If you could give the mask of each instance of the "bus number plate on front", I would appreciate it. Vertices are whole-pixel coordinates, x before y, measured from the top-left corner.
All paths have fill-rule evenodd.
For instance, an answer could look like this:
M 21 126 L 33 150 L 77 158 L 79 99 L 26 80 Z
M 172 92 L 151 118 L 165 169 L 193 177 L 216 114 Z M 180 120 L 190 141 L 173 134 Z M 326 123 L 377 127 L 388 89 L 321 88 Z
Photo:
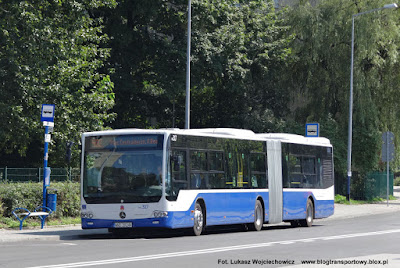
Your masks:
M 133 226 L 132 222 L 115 222 L 114 224 L 114 228 L 132 228 Z

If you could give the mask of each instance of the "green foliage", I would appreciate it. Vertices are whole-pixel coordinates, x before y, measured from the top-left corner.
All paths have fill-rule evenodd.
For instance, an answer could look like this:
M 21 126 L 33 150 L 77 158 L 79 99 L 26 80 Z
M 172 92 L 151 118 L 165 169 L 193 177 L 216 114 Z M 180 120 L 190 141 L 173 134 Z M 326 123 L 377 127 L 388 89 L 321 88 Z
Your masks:
M 375 203 L 383 201 L 382 199 L 376 198 L 372 200 L 356 200 L 350 199 L 350 201 L 347 200 L 345 196 L 339 195 L 335 195 L 335 203 L 339 204 L 352 205 L 359 205 L 366 204 Z
M 32 212 L 37 206 L 42 206 L 43 188 L 42 183 L 0 183 L 0 195 L 2 198 L 2 212 L 0 216 L 7 217 L 12 217 L 12 212 L 14 208 L 21 207 L 26 208 Z M 51 216 L 56 218 L 67 217 L 78 217 L 80 212 L 80 184 L 71 182 L 59 182 L 55 183 L 52 183 L 48 189 L 52 188 L 57 190 L 57 205 L 56 212 Z
M 382 198 L 376 197 L 369 200 L 356 200 L 350 199 L 350 201 L 347 201 L 346 197 L 341 195 L 335 195 L 335 200 L 333 201 L 337 204 L 353 205 L 370 204 L 377 203 L 381 203 L 386 201 L 387 200 Z M 389 196 L 389 200 L 397 200 L 396 197 L 393 196 Z
M 72 140 L 77 145 L 82 132 L 107 127 L 117 128 L 184 127 L 187 24 L 187 0 L 130 1 L 126 0 L 96 0 L 24 1 L 12 0 L 1 3 L 0 12 L 0 118 L 0 159 L 3 165 L 37 166 L 42 164 L 43 130 L 39 118 L 41 103 L 52 103 L 56 105 L 55 120 L 56 124 L 49 149 L 49 166 L 65 166 L 65 141 Z M 303 135 L 305 122 L 320 122 L 322 136 L 328 137 L 334 145 L 336 172 L 345 177 L 346 165 L 352 15 L 383 6 L 386 2 L 382 0 L 361 0 L 357 1 L 335 0 L 305 1 L 287 9 L 275 10 L 273 0 L 192 0 L 191 95 L 191 127 L 234 127 L 251 129 L 257 132 L 289 132 Z M 400 65 L 398 58 L 400 39 L 399 14 L 390 9 L 355 17 L 354 100 L 352 170 L 364 174 L 384 167 L 379 161 L 382 132 L 389 130 L 400 138 L 400 129 L 397 119 L 400 115 L 399 97 Z M 79 165 L 78 147 L 74 145 L 72 155 L 73 165 Z M 399 153 L 392 167 L 398 169 L 400 158 Z
M 345 196 L 339 195 L 337 195 L 339 194 L 335 195 L 335 199 L 334 202 L 338 204 L 348 204 L 348 202 Z
M 13 217 L 14 218 L 8 217 L 4 217 L 0 216 L 0 228 L 19 228 L 20 223 L 19 222 L 18 220 Z M 27 220 L 24 221 L 23 226 L 24 227 L 28 226 L 28 220 L 30 224 L 30 222 L 28 218 Z M 39 223 L 35 223 L 37 224 Z M 35 225 L 37 226 L 39 225 Z
M 0 10 L 0 91 L 2 97 L 0 101 L 0 149 L 3 153 L 1 158 L 3 165 L 16 165 L 15 160 L 19 158 L 19 166 L 35 166 L 42 163 L 41 156 L 43 145 L 43 127 L 40 121 L 40 113 L 41 103 L 56 104 L 54 132 L 52 146 L 49 146 L 50 154 L 50 164 L 64 166 L 65 142 L 72 139 L 77 145 L 82 131 L 100 129 L 115 116 L 107 111 L 114 105 L 113 84 L 105 72 L 101 70 L 104 66 L 104 61 L 109 55 L 110 49 L 105 46 L 108 38 L 102 31 L 102 18 L 92 15 L 99 8 L 113 8 L 116 4 L 114 0 L 103 0 L 21 1 L 13 0 L 2 2 Z M 21 161 L 21 157 L 30 156 Z
M 335 158 L 335 167 L 339 172 L 344 173 L 346 168 L 346 136 L 348 125 L 348 109 L 350 84 L 351 24 L 352 15 L 383 6 L 387 2 L 366 0 L 358 1 L 334 0 L 323 0 L 312 6 L 305 0 L 290 10 L 288 15 L 291 32 L 295 37 L 291 45 L 293 52 L 293 60 L 289 66 L 290 72 L 285 73 L 283 78 L 290 89 L 293 115 L 293 120 L 300 122 L 330 122 L 330 130 L 324 134 L 333 141 L 335 152 L 340 156 Z M 397 83 L 400 77 L 398 57 L 400 31 L 398 22 L 399 14 L 389 9 L 360 16 L 355 18 L 354 96 L 353 123 L 352 170 L 364 173 L 378 169 L 381 142 L 380 137 L 381 132 L 388 130 L 395 132 L 396 136 L 400 135 L 396 118 L 399 112 Z M 326 126 L 321 126 L 323 132 Z
M 0 215 L 3 215 L 5 211 L 5 205 L 3 204 L 1 196 L 0 197 Z
M 81 221 L 80 217 L 69 217 L 55 218 L 51 216 L 46 219 L 46 225 L 49 226 L 71 225 L 78 225 L 82 222 Z M 1 217 L 0 215 L 0 228 L 12 228 L 16 229 L 19 228 L 20 223 L 19 222 L 15 217 Z M 37 217 L 30 217 L 23 222 L 23 228 L 30 227 L 28 228 L 36 227 L 40 227 L 41 225 L 40 219 Z
M 398 178 L 395 178 L 394 182 L 394 186 L 400 186 L 400 177 L 396 177 Z
M 276 128 L 282 121 L 275 116 L 282 116 L 287 99 L 284 88 L 278 86 L 280 80 L 278 67 L 283 65 L 290 52 L 287 38 L 283 35 L 286 30 L 280 15 L 274 8 L 273 1 L 241 1 L 240 5 L 234 0 L 217 0 L 196 1 L 192 2 L 191 94 L 192 127 L 232 127 L 247 128 L 264 131 Z M 168 1 L 126 1 L 122 0 L 114 12 L 104 15 L 110 18 L 106 22 L 105 30 L 111 38 L 112 47 L 110 64 L 116 71 L 111 77 L 116 86 L 116 105 L 114 111 L 119 115 L 112 127 L 116 128 L 125 127 L 184 127 L 186 57 L 187 1 L 182 0 Z M 150 119 L 156 119 L 156 124 L 152 124 Z
M 283 37 L 288 27 L 282 26 L 284 22 L 280 13 L 275 10 L 273 1 L 246 1 L 238 5 L 233 1 L 194 1 L 193 34 L 193 66 L 193 82 L 196 86 L 192 91 L 201 91 L 203 87 L 213 91 L 211 106 L 207 99 L 197 101 L 193 109 L 193 128 L 207 126 L 248 128 L 260 132 L 276 130 L 280 123 L 280 118 L 286 113 L 284 108 L 287 104 L 285 88 L 281 87 L 279 70 L 283 69 L 285 62 L 290 54 L 288 46 L 289 37 Z M 199 107 L 206 107 L 213 110 L 208 113 L 202 113 Z
M 49 218 L 47 224 L 47 225 L 51 226 L 52 224 L 53 226 L 60 225 L 77 225 L 81 224 L 81 218 L 79 217 L 63 217 L 59 218 Z
M 67 183 L 54 183 L 53 188 L 57 189 L 57 208 L 56 217 L 75 217 L 79 216 L 80 212 L 80 183 L 65 182 Z
M 7 217 L 12 216 L 12 210 L 18 207 L 22 207 L 32 211 L 38 206 L 42 206 L 42 188 L 41 184 L 37 183 L 6 183 L 4 184 L 0 184 L 0 194 L 3 200 L 4 211 L 3 215 Z

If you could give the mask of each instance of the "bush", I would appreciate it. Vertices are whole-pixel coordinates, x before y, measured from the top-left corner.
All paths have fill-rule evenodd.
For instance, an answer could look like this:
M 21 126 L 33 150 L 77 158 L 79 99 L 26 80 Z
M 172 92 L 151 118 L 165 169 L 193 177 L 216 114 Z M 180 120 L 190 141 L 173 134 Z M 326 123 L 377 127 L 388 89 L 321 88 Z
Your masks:
M 13 209 L 20 207 L 26 208 L 32 212 L 37 207 L 42 205 L 43 191 L 43 183 L 27 182 L 29 183 L 0 183 L 0 217 L 11 217 Z M 53 216 L 58 218 L 63 217 L 78 217 L 80 209 L 80 184 L 73 182 L 55 182 L 47 189 L 53 188 L 57 190 L 57 209 Z
M 2 201 L 2 199 L 0 196 L 0 218 L 4 213 L 4 205 Z
M 72 182 L 60 182 L 56 183 L 55 182 L 53 187 L 57 189 L 57 208 L 56 217 L 78 217 L 80 214 L 80 183 Z
M 400 177 L 397 177 L 394 181 L 394 186 L 400 186 Z

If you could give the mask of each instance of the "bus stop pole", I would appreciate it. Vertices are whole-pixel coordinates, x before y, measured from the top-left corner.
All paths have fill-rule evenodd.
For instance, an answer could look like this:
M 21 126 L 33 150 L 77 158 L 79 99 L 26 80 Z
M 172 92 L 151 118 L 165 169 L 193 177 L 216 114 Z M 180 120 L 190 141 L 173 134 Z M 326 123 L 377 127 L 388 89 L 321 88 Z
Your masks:
M 387 166 L 387 206 L 389 206 L 389 132 L 390 131 L 386 132 L 386 153 L 387 155 L 386 154 Z
M 43 206 L 46 207 L 47 185 L 46 179 L 47 173 L 48 157 L 48 139 L 47 139 L 49 131 L 49 127 L 47 124 L 45 127 L 44 150 L 44 163 L 43 182 Z

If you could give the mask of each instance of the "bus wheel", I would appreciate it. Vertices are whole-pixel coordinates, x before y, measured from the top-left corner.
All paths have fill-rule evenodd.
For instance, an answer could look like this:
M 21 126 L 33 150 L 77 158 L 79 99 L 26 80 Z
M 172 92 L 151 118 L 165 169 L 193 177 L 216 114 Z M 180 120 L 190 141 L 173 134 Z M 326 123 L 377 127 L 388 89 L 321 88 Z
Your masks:
M 202 232 L 204 228 L 204 221 L 203 210 L 200 204 L 198 203 L 196 203 L 194 213 L 194 219 L 193 234 L 197 236 L 201 235 Z
M 263 214 L 263 208 L 261 202 L 258 200 L 257 200 L 255 205 L 254 218 L 254 222 L 251 226 L 251 229 L 255 231 L 260 231 L 262 228 L 264 220 Z
M 300 221 L 300 225 L 303 227 L 311 227 L 313 223 L 314 215 L 314 207 L 312 202 L 311 199 L 308 199 L 307 204 L 306 215 L 306 219 Z

